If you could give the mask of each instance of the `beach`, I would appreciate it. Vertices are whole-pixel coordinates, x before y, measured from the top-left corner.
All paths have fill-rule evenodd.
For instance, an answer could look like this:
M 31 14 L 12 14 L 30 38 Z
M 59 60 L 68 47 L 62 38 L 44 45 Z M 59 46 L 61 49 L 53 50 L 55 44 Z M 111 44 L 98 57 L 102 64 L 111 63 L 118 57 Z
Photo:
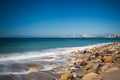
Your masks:
M 120 80 L 120 0 L 0 0 L 0 80 Z
M 120 0 L 0 0 L 0 80 L 120 80 Z
M 120 75 L 120 43 L 111 43 L 113 44 L 109 44 L 102 46 L 96 47 L 83 51 L 86 53 L 84 54 L 89 53 L 91 53 L 88 56 L 82 59 L 76 59 L 75 63 L 76 63 L 72 69 L 71 73 L 67 73 L 62 75 L 61 78 L 61 80 L 70 80 L 68 79 L 73 80 L 119 80 L 120 78 L 119 73 Z M 77 52 L 72 52 L 76 54 L 74 55 L 79 54 L 79 52 L 75 53 Z M 72 76 L 74 77 L 71 77 Z
M 52 54 L 54 53 L 48 54 L 50 55 L 40 57 L 36 54 L 37 56 L 32 57 L 32 59 L 21 60 L 17 59 L 14 61 L 11 60 L 13 59 L 8 58 L 8 62 L 3 59 L 1 59 L 0 67 L 1 71 L 0 76 L 0 80 L 40 80 L 119 80 L 120 76 L 119 77 L 120 71 L 120 42 L 114 42 L 110 43 L 106 43 L 97 45 L 89 46 L 89 47 L 87 46 L 80 48 L 81 47 L 63 49 L 61 48 L 55 51 L 61 51 L 61 54 Z M 4 72 L 4 67 L 6 67 L 6 72 Z M 5 66 L 8 65 L 7 67 Z M 52 52 L 52 50 L 50 51 Z M 2 71 L 3 69 L 3 73 Z M 4 64 L 5 63 L 7 64 Z M 112 76 L 113 75 L 115 76 Z

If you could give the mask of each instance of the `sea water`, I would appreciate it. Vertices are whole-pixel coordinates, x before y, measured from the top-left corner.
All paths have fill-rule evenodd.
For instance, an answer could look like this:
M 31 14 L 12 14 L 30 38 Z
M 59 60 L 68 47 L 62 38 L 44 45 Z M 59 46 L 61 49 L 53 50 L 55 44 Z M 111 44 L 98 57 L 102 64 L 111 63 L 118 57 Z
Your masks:
M 53 68 L 47 64 L 52 63 L 53 63 L 57 65 L 63 65 L 68 63 L 63 60 L 63 56 L 68 56 L 70 52 L 78 50 L 84 50 L 84 49 L 107 44 L 114 42 L 120 42 L 120 38 L 0 38 L 0 75 L 9 74 L 18 74 L 29 73 L 25 71 L 29 66 L 27 65 L 31 64 L 41 66 L 45 67 L 44 68 L 43 70 L 49 70 Z
M 58 53 L 58 55 L 60 51 L 64 52 L 66 50 L 71 49 L 69 48 L 74 49 L 72 48 L 76 49 L 76 47 L 81 47 L 95 45 L 106 43 L 115 42 L 120 42 L 120 38 L 0 38 L 0 59 L 1 57 L 0 62 L 3 56 L 5 60 L 5 56 L 7 61 L 8 57 L 11 57 L 11 59 L 14 58 L 12 59 L 16 58 L 16 56 L 20 57 L 20 55 L 22 55 L 21 58 L 27 58 L 41 56 L 49 54 Z M 29 56 L 26 55 L 30 54 L 29 55 Z

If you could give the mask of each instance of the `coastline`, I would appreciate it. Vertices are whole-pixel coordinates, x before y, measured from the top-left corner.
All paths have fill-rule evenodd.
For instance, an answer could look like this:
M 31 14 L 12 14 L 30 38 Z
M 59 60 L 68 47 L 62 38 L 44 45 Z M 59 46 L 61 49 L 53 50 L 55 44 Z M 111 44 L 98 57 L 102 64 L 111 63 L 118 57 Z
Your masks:
M 84 46 L 76 47 L 72 47 L 58 48 L 49 49 L 40 51 L 32 51 L 28 52 L 30 51 L 26 52 L 18 53 L 14 53 L 8 54 L 10 53 L 6 54 L 8 53 L 2 54 L 0 54 L 0 62 L 7 61 L 12 61 L 17 60 L 15 61 L 19 60 L 17 61 L 21 60 L 25 60 L 28 59 L 28 60 L 32 58 L 35 58 L 40 57 L 38 58 L 43 57 L 45 57 L 51 55 L 59 55 L 59 53 L 63 54 L 64 55 L 68 54 L 68 56 L 70 52 L 79 50 L 83 50 L 88 49 L 93 47 L 97 47 L 109 44 L 113 43 L 115 42 L 109 42 L 105 43 L 101 43 L 95 44 Z
M 3 80 L 14 80 L 14 78 L 18 78 L 15 76 L 17 75 L 21 76 L 22 80 L 27 80 L 27 78 L 31 75 L 35 75 L 33 76 L 32 77 L 32 78 L 36 78 L 36 80 L 51 80 L 56 79 L 58 80 L 63 77 L 60 77 L 65 74 L 72 74 L 73 77 L 73 74 L 77 76 L 79 76 L 79 77 L 75 77 L 74 76 L 75 80 L 77 80 L 77 78 L 81 77 L 81 76 L 84 77 L 87 73 L 88 75 L 88 72 L 82 68 L 84 71 L 82 71 L 78 69 L 73 68 L 73 64 L 77 62 L 78 64 L 78 62 L 87 61 L 87 63 L 92 63 L 93 66 L 94 61 L 95 61 L 97 60 L 92 60 L 88 61 L 87 60 L 90 55 L 92 52 L 88 52 L 93 49 L 93 50 L 97 48 L 98 49 L 99 47 L 101 51 L 102 50 L 107 46 L 117 46 L 114 44 L 119 44 L 118 51 L 120 51 L 120 44 L 119 42 L 113 43 L 107 43 L 94 45 L 80 48 L 81 47 L 67 48 L 66 53 L 64 49 L 60 48 L 57 49 L 62 51 L 61 54 L 57 54 L 57 56 L 59 56 L 60 57 L 56 57 L 56 55 L 47 55 L 49 57 L 40 58 L 44 61 L 39 61 L 39 59 L 34 59 L 33 57 L 33 60 L 30 60 L 30 63 L 27 63 L 27 67 L 23 67 L 23 71 L 26 70 L 25 74 L 21 74 L 20 75 L 19 70 L 17 74 L 15 73 L 16 74 L 9 73 L 11 74 L 3 74 L 5 75 L 0 74 L 0 79 Z M 25 61 L 20 61 L 25 63 L 23 64 L 26 64 L 27 61 L 29 61 L 29 59 Z M 74 69 L 78 71 L 76 72 L 71 72 L 73 71 L 70 71 Z M 96 74 L 101 76 L 104 72 L 103 71 L 102 73 Z M 21 68 L 21 67 L 19 68 L 19 65 L 22 66 L 19 64 L 17 69 L 22 69 Z M 11 76 L 12 74 L 12 78 L 8 78 L 8 79 L 6 78 Z M 48 68 L 51 67 L 50 69 L 46 70 L 44 70 Z M 101 62 L 94 62 L 98 64 Z M 84 53 L 85 49 L 86 51 L 84 55 Z M 42 63 L 40 64 L 38 66 L 38 63 Z M 84 80 L 81 78 L 80 78 L 80 80 Z M 115 64 L 113 63 L 112 63 L 113 66 Z M 117 63 L 118 67 L 120 66 Z M 93 72 L 95 71 L 91 71 L 90 73 Z M 46 61 L 43 59 L 47 59 Z M 45 66 L 42 65 L 45 64 Z M 53 50 L 52 48 L 51 51 Z M 48 76 L 47 78 L 45 77 Z M 119 80 L 119 75 L 118 78 Z M 94 53 L 93 55 L 95 55 Z M 16 65 L 18 64 L 14 64 Z M 111 67 L 111 63 L 110 65 Z M 15 67 L 17 66 L 13 66 Z M 25 76 L 26 74 L 26 78 Z M 103 80 L 105 80 L 104 78 Z M 114 49 L 113 50 L 114 52 Z M 82 56 L 84 57 L 81 57 Z M 44 68 L 45 67 L 47 68 Z
M 94 47 L 93 47 L 90 49 L 85 50 L 83 53 L 86 54 L 86 52 L 88 56 L 84 57 L 86 58 L 80 59 L 82 58 L 76 59 L 73 63 L 72 70 L 68 69 L 70 67 L 67 67 L 67 71 L 70 71 L 67 73 L 65 73 L 62 75 L 60 80 L 70 80 L 68 79 L 73 80 L 119 80 L 120 76 L 119 77 L 120 71 L 120 63 L 119 65 L 120 61 L 120 42 L 116 43 L 112 43 L 100 46 Z M 81 52 L 78 51 L 76 52 L 71 52 L 74 54 L 78 56 L 80 55 L 77 55 Z M 105 59 L 104 60 L 104 61 L 101 60 Z M 90 55 L 89 53 L 90 50 Z M 76 65 L 77 63 L 77 67 Z M 113 75 L 115 76 L 112 76 Z

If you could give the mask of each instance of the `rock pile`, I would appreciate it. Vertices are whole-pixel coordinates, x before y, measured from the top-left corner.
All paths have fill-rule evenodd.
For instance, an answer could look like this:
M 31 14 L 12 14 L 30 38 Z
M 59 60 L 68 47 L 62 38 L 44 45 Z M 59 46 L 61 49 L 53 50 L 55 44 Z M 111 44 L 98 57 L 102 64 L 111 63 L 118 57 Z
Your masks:
M 83 54 L 87 56 L 84 58 L 75 59 L 77 58 L 70 59 L 66 58 L 66 60 L 72 60 L 70 61 L 72 65 L 69 69 L 64 69 L 64 71 L 62 72 L 65 72 L 61 75 L 61 79 L 59 80 L 101 80 L 97 78 L 99 75 L 105 72 L 112 72 L 118 70 L 120 70 L 120 67 L 113 67 L 112 65 L 116 62 L 120 62 L 120 43 L 119 42 L 115 43 L 114 43 L 98 47 L 90 48 L 92 49 L 87 49 L 83 51 L 79 51 L 81 50 L 72 52 L 70 53 L 75 56 L 82 55 L 83 55 Z M 65 66 L 64 68 L 66 68 Z

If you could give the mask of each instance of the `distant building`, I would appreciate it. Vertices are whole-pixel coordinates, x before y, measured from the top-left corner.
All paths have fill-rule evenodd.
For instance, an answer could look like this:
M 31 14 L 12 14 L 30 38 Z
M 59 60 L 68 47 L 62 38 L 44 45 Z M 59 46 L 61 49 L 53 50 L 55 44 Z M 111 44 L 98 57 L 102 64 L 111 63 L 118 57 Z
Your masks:
M 105 37 L 107 38 L 120 38 L 120 34 L 110 34 Z

